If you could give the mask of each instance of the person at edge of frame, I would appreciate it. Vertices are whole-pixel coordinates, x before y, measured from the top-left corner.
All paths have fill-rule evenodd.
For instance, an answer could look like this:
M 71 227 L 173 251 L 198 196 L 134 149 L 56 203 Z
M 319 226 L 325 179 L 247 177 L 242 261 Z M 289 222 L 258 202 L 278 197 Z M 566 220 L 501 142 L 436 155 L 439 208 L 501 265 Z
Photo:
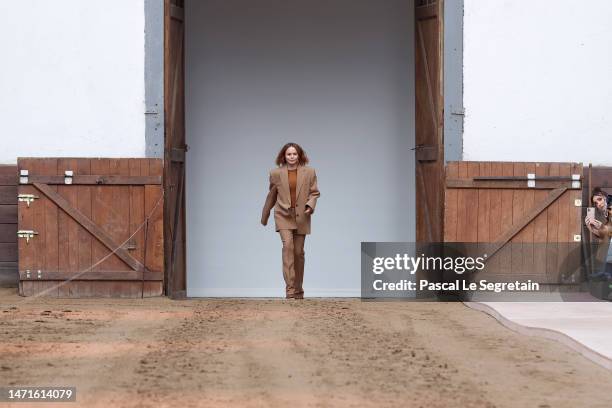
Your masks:
M 607 193 L 599 187 L 595 187 L 591 193 L 590 200 L 595 209 L 595 216 L 587 214 L 584 220 L 586 227 L 595 236 L 595 241 L 593 244 L 593 250 L 595 261 L 595 266 L 591 278 L 601 278 L 612 279 L 612 255 L 609 250 L 610 246 L 610 239 L 612 235 L 612 201 Z

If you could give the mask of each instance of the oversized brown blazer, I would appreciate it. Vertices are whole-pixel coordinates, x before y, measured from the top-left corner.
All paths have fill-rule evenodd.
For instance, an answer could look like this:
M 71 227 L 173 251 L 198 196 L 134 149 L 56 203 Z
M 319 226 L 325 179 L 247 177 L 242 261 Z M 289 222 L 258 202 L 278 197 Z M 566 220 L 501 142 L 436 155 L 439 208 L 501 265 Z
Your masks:
M 297 170 L 295 221 L 291 216 L 289 210 L 291 203 L 290 190 L 288 178 L 288 171 L 286 166 L 279 167 L 271 170 L 269 174 L 269 191 L 263 208 L 261 221 L 263 225 L 267 224 L 271 209 L 274 208 L 275 231 L 282 229 L 297 229 L 297 234 L 310 234 L 311 228 L 311 216 L 314 212 L 317 200 L 320 195 L 317 184 L 317 176 L 314 168 L 308 166 L 298 165 Z M 311 214 L 305 214 L 306 205 L 312 208 Z

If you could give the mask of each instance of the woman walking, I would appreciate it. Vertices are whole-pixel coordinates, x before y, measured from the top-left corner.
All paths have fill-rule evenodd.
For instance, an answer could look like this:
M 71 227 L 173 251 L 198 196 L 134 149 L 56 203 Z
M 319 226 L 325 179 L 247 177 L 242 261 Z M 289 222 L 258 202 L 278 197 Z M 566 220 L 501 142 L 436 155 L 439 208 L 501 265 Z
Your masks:
M 304 293 L 302 286 L 305 260 L 304 245 L 306 235 L 310 234 L 311 216 L 314 212 L 317 200 L 320 195 L 317 185 L 317 176 L 314 168 L 307 166 L 309 160 L 303 149 L 297 143 L 287 143 L 281 149 L 276 158 L 277 168 L 271 170 L 269 174 L 269 191 L 263 208 L 261 222 L 266 227 L 271 208 L 274 208 L 275 229 L 279 233 L 282 243 L 282 264 L 286 290 L 286 298 L 303 299 Z

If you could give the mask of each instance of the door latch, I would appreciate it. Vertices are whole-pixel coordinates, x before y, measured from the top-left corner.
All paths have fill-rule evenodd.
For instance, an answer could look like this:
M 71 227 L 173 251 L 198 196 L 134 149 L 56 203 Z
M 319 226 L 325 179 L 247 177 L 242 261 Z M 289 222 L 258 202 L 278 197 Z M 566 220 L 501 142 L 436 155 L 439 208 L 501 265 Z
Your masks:
M 18 238 L 26 238 L 26 243 L 29 243 L 29 240 L 35 236 L 36 235 L 38 235 L 38 232 L 31 230 L 21 230 L 17 231 Z
M 30 202 L 31 203 L 36 199 L 40 198 L 40 197 L 33 194 L 18 194 L 18 201 L 25 202 L 26 202 L 28 208 L 30 206 Z

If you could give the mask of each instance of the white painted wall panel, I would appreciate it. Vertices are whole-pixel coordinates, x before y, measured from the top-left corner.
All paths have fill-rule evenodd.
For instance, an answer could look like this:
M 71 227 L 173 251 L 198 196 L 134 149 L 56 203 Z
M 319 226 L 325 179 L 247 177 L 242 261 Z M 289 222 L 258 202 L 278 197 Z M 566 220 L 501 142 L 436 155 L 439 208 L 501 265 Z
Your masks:
M 0 163 L 15 163 L 18 156 L 82 156 L 143 157 L 145 153 L 144 80 L 144 0 L 18 0 L 0 0 L 0 49 L 3 53 L 0 68 L 0 112 L 2 121 Z
M 464 160 L 557 161 L 579 161 L 612 166 L 612 155 L 607 147 L 610 143 L 612 124 L 612 18 L 612 2 L 605 0 L 582 1 L 564 0 L 511 1 L 507 0 L 464 0 L 465 9 L 464 32 L 464 101 L 465 107 Z

